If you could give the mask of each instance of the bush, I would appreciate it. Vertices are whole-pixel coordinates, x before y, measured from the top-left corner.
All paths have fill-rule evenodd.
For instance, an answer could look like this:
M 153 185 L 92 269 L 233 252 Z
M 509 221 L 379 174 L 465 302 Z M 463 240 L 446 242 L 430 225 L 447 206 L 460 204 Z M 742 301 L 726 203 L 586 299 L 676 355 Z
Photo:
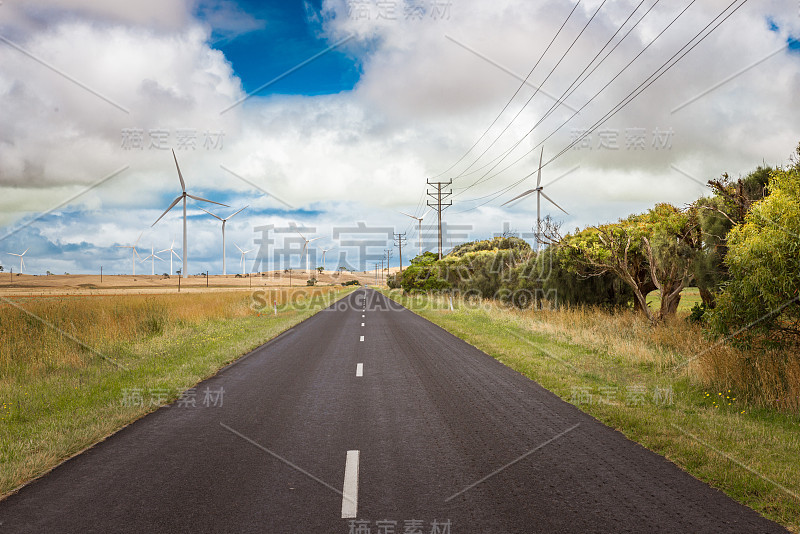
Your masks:
M 736 334 L 735 341 L 747 347 L 783 348 L 788 351 L 800 347 L 800 269 L 800 169 L 795 168 L 786 170 L 776 170 L 771 173 L 768 187 L 769 195 L 752 205 L 742 224 L 735 226 L 729 233 L 727 254 L 724 260 L 731 278 L 723 287 L 717 306 L 710 314 L 710 324 L 716 333 L 726 336 Z

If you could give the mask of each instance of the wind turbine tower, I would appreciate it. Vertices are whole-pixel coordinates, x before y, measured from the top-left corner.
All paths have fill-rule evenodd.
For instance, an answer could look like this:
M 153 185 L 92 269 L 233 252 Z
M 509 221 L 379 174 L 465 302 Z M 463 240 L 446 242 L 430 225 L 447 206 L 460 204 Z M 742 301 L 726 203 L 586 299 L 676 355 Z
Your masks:
M 151 259 L 151 271 L 152 269 L 151 275 L 155 275 L 154 265 L 155 259 L 157 259 L 163 262 L 162 258 L 161 258 L 154 253 L 154 247 L 151 246 L 151 254 L 140 261 L 143 263 L 149 259 Z
M 169 271 L 170 277 L 173 273 L 174 275 L 173 266 L 173 256 L 178 257 L 178 259 L 182 259 L 181 258 L 174 250 L 174 240 L 173 240 L 170 248 L 160 251 L 157 253 L 170 252 L 170 273 Z
M 306 254 L 306 276 L 310 275 L 309 274 L 309 264 L 308 245 L 312 242 L 323 238 L 324 236 L 319 237 L 308 240 L 303 234 L 296 230 L 297 232 L 305 242 L 301 256 L 302 258 L 302 254 Z
M 540 156 L 540 162 L 537 175 L 537 187 L 524 192 L 510 200 L 502 204 L 504 206 L 521 198 L 533 193 L 537 194 L 537 227 L 535 238 L 535 250 L 538 252 L 541 240 L 541 197 L 543 197 L 560 210 L 566 214 L 568 213 L 543 192 L 543 186 L 541 185 L 541 181 L 543 154 L 543 146 Z
M 240 259 L 242 270 L 242 276 L 245 276 L 245 272 L 246 256 L 249 252 L 252 252 L 252 248 L 251 250 L 243 250 L 236 244 L 235 243 L 236 248 L 241 252 L 241 261 Z
M 226 253 L 225 236 L 225 232 L 226 222 L 233 217 L 248 207 L 247 205 L 228 217 L 224 219 L 202 208 L 199 208 L 203 211 L 214 217 L 222 222 L 222 245 L 223 273 L 222 271 L 223 276 L 226 275 Z
M 403 212 L 399 212 L 402 214 L 418 221 L 418 255 L 422 255 L 422 222 L 425 216 L 432 210 L 430 209 L 421 216 L 422 217 L 417 217 Z
M 182 189 L 182 194 L 175 199 L 172 203 L 152 225 L 154 226 L 175 206 L 182 201 L 183 206 L 183 236 L 182 259 L 182 274 L 183 278 L 188 278 L 188 273 L 187 252 L 188 248 L 187 241 L 187 217 L 186 213 L 187 197 L 196 200 L 228 207 L 228 205 L 198 197 L 187 193 L 185 183 L 180 170 L 174 150 L 172 151 Z
M 136 249 L 136 245 L 137 245 L 143 233 L 144 232 L 140 232 L 139 236 L 133 245 L 127 246 L 117 246 L 117 248 L 130 248 L 132 251 L 132 275 L 135 276 L 135 261 L 137 256 L 139 255 Z
M 9 255 L 13 255 L 19 257 L 20 259 L 20 269 L 19 273 L 21 274 L 23 271 L 25 265 L 24 260 L 24 256 L 27 252 L 30 249 L 26 249 L 23 253 L 19 254 L 15 253 L 8 253 Z

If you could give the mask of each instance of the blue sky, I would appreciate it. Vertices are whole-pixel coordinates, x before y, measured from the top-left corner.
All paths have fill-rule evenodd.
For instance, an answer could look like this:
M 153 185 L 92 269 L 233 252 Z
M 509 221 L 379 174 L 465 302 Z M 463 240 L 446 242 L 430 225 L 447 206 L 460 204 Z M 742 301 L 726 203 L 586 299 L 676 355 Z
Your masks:
M 230 37 L 224 32 L 215 31 L 212 35 L 212 46 L 221 51 L 232 64 L 235 72 L 242 80 L 245 91 L 251 92 L 308 59 L 328 48 L 331 44 L 323 34 L 320 24 L 308 10 L 320 11 L 320 1 L 306 3 L 297 1 L 270 1 L 242 0 L 237 3 L 238 8 L 261 24 L 263 28 Z M 259 92 L 258 96 L 267 96 L 271 94 L 296 94 L 312 96 L 337 93 L 353 89 L 359 78 L 361 68 L 356 58 L 340 48 L 326 53 L 307 65 Z M 213 20 L 208 19 L 202 6 L 196 11 L 199 18 L 213 25 Z

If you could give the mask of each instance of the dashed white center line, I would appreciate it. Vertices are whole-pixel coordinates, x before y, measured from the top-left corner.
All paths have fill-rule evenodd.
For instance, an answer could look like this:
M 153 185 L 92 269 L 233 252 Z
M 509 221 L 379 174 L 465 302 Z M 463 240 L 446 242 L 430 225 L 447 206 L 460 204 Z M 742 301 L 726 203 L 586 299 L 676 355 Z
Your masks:
M 359 471 L 359 450 L 351 450 L 347 451 L 343 489 L 342 514 L 342 518 L 357 518 L 358 479 Z
M 360 336 L 360 341 L 363 342 L 364 340 L 364 336 L 362 336 L 364 335 Z
M 356 373 L 356 377 L 363 377 L 363 363 L 359 363 L 357 364 Z
M 361 325 L 361 327 L 364 327 L 365 325 L 366 324 L 362 322 Z
M 366 315 L 362 314 L 362 318 L 365 318 L 365 316 Z

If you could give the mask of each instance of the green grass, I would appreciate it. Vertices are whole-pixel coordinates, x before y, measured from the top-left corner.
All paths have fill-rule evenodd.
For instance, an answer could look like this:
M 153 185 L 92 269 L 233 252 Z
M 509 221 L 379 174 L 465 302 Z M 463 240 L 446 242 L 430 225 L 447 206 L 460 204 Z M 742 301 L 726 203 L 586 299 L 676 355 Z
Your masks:
M 569 333 L 560 336 L 544 333 L 531 326 L 548 322 L 547 312 L 517 312 L 496 308 L 467 306 L 454 299 L 455 311 L 450 311 L 446 300 L 433 297 L 404 298 L 398 291 L 386 292 L 392 298 L 550 390 L 629 438 L 664 456 L 694 476 L 725 492 L 731 497 L 795 532 L 800 531 L 800 418 L 796 415 L 745 405 L 733 392 L 708 390 L 691 374 L 674 372 L 662 362 L 675 357 L 649 340 L 641 344 L 654 353 L 650 359 L 638 348 L 630 354 L 605 349 L 602 344 L 568 342 Z
M 9 365 L 0 377 L 0 496 L 4 496 L 22 484 L 48 471 L 62 461 L 90 446 L 137 419 L 178 398 L 182 392 L 216 373 L 219 369 L 327 306 L 331 299 L 310 300 L 311 306 L 284 306 L 276 316 L 269 309 L 267 313 L 186 321 L 166 321 L 151 328 L 151 333 L 126 342 L 115 342 L 102 347 L 102 355 L 123 365 L 123 369 L 87 350 L 80 365 L 52 364 L 43 371 L 34 372 L 22 365 Z M 341 291 L 339 298 L 347 295 L 352 289 Z M 202 403 L 202 394 L 198 390 L 197 403 Z M 130 401 L 140 396 L 142 403 Z M 187 303 L 194 297 L 186 294 Z
M 690 312 L 694 305 L 702 303 L 702 299 L 698 288 L 694 287 L 687 287 L 681 291 L 681 299 L 679 303 L 677 311 L 680 312 Z M 646 296 L 646 301 L 651 310 L 657 310 L 660 308 L 661 300 L 658 291 L 652 291 Z

